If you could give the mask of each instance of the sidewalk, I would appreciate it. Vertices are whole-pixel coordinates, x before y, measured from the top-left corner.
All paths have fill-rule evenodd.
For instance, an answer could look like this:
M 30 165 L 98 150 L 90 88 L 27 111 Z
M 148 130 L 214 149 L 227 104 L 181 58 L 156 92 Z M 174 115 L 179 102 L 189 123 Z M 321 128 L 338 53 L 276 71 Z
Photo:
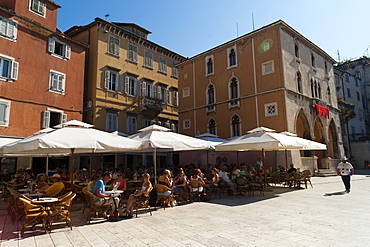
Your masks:
M 64 225 L 57 226 L 50 234 L 38 233 L 34 234 L 27 230 L 24 238 L 18 237 L 22 224 L 19 220 L 14 226 L 6 215 L 7 202 L 0 201 L 0 226 L 1 246 L 145 246 L 369 246 L 370 240 L 369 232 L 370 212 L 370 170 L 358 170 L 356 175 L 352 176 L 352 188 L 349 194 L 343 193 L 344 187 L 339 177 L 312 177 L 313 188 L 299 190 L 279 187 L 269 187 L 264 191 L 266 196 L 260 196 L 258 192 L 252 197 L 232 197 L 223 195 L 221 199 L 214 198 L 209 202 L 196 202 L 165 209 L 161 208 L 153 212 L 153 216 L 143 213 L 136 218 L 112 222 L 103 221 L 86 224 L 85 217 L 80 209 L 82 204 L 78 203 L 74 205 L 72 219 L 74 226 L 73 231 Z

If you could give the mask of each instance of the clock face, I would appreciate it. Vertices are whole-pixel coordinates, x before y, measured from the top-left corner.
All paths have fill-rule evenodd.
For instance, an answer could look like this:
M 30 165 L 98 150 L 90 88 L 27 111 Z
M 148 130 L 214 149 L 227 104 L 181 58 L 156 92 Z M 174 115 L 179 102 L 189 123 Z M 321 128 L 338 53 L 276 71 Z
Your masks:
M 273 44 L 273 40 L 269 38 L 267 39 L 265 39 L 258 47 L 258 51 L 261 53 L 263 53 L 267 51 L 271 48 Z

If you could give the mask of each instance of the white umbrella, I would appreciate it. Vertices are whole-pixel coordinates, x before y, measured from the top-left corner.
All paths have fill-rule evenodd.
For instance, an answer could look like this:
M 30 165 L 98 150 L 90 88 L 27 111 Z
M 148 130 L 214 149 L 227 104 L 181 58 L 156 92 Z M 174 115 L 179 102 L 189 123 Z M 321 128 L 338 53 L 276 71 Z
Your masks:
M 93 126 L 85 123 L 78 125 L 76 125 L 76 120 L 72 126 L 67 125 L 66 123 L 59 129 L 55 129 L 25 138 L 19 141 L 3 146 L 1 151 L 4 156 L 43 156 L 66 155 L 72 155 L 72 161 L 69 169 L 73 168 L 74 156 L 75 153 L 115 152 L 120 152 L 136 150 L 140 148 L 141 142 L 133 140 L 106 132 L 91 128 L 85 126 Z
M 290 136 L 296 138 L 299 143 L 303 145 L 302 150 L 326 150 L 327 148 L 328 147 L 324 144 L 310 140 L 296 136 L 298 135 L 290 132 L 288 132 L 284 131 L 286 132 L 281 132 L 279 133 L 285 135 Z
M 130 136 L 128 138 L 142 142 L 142 148 L 137 152 L 154 152 L 153 158 L 154 162 L 155 178 L 156 176 L 156 171 L 157 167 L 156 162 L 156 152 L 186 151 L 195 150 L 207 150 L 213 147 L 212 146 L 211 142 L 202 140 L 192 137 L 172 132 L 170 129 L 160 126 L 156 125 L 152 125 L 138 131 L 138 133 Z

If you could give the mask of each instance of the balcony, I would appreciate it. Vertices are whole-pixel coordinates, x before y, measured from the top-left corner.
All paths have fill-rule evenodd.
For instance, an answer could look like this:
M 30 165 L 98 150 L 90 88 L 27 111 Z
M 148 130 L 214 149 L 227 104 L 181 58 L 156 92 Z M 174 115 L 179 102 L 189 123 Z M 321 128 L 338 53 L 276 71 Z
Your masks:
M 153 99 L 145 97 L 141 97 L 140 100 L 140 112 L 145 115 L 149 117 L 153 118 L 159 115 L 163 110 L 162 101 L 157 99 Z
M 352 119 L 356 117 L 356 115 L 354 111 L 355 109 L 355 104 L 352 104 L 347 102 L 342 99 L 338 99 L 338 106 L 340 110 L 340 117 L 342 121 L 347 122 Z

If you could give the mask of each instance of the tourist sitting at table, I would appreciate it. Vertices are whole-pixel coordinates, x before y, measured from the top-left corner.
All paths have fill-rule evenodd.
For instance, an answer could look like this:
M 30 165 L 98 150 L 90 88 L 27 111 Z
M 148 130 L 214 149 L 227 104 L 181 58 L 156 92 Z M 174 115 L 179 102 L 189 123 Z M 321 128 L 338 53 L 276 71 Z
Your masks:
M 203 187 L 205 184 L 204 180 L 202 179 L 200 175 L 201 175 L 201 170 L 199 169 L 194 169 L 193 175 L 191 176 L 189 180 L 192 181 L 198 181 L 203 185 L 198 188 L 191 188 L 190 187 L 191 191 L 195 191 L 202 192 L 204 188 Z
M 115 185 L 118 185 L 116 189 L 119 190 L 121 190 L 126 191 L 127 189 L 127 184 L 126 180 L 124 180 L 123 174 L 120 172 L 118 172 L 117 175 L 117 179 L 114 180 L 112 184 L 112 188 L 114 188 Z
M 92 178 L 90 182 L 89 182 L 87 186 L 87 190 L 92 193 L 94 189 L 96 182 L 101 179 L 101 176 L 99 174 L 95 174 Z
M 217 168 L 213 168 L 212 170 L 212 174 L 213 176 L 211 181 L 207 181 L 205 186 L 211 188 L 216 188 L 218 187 L 218 183 L 220 180 L 220 178 L 218 172 L 219 172 Z
M 152 188 L 152 185 L 150 181 L 150 175 L 147 173 L 146 173 L 142 175 L 143 181 L 142 185 L 141 190 L 136 190 L 133 195 L 132 193 L 129 197 L 126 206 L 126 218 L 132 218 L 133 216 L 134 203 L 140 195 L 141 196 L 148 195 L 150 192 Z
M 39 190 L 43 190 L 43 191 L 47 189 L 48 187 L 49 189 L 49 178 L 47 174 L 39 174 L 39 175 L 36 182 L 37 186 L 37 187 Z
M 63 183 L 62 181 L 61 183 L 61 177 L 59 174 L 55 174 L 51 177 L 51 181 L 54 183 L 52 185 L 43 191 L 43 193 L 47 195 L 47 196 L 56 197 L 60 195 L 63 191 L 65 187 Z
M 119 168 L 115 168 L 113 173 L 112 174 L 112 179 L 114 180 L 118 179 L 118 174 L 120 173 Z
M 86 182 L 90 178 L 87 172 L 87 169 L 85 168 L 84 167 L 81 171 L 81 172 L 78 177 L 78 181 L 79 180 L 82 182 Z
M 166 185 L 168 187 L 172 187 L 172 180 L 170 178 L 171 172 L 169 170 L 166 169 L 163 171 L 163 175 L 159 176 L 158 181 L 159 184 Z
M 119 198 L 118 197 L 114 197 L 113 194 L 106 194 L 105 191 L 105 184 L 103 183 L 106 183 L 110 181 L 112 177 L 111 173 L 107 172 L 106 171 L 101 179 L 97 181 L 93 190 L 93 194 L 97 197 L 100 197 L 92 202 L 97 205 L 110 205 L 112 209 L 111 208 L 111 213 L 108 219 L 111 220 L 117 220 L 114 216 L 115 207 L 118 206 L 119 202 Z
M 8 169 L 4 169 L 2 174 L 0 176 L 0 181 L 6 182 L 10 182 L 12 179 L 11 175 L 10 174 Z
M 242 169 L 240 171 L 240 175 L 243 176 L 249 176 L 249 173 L 247 169 L 247 166 L 242 166 Z
M 25 188 L 24 187 L 24 183 L 23 176 L 20 174 L 15 174 L 15 181 L 13 183 L 13 187 L 18 190 L 19 189 Z
M 285 168 L 283 166 L 279 165 L 278 167 L 278 171 L 281 173 L 284 173 L 285 172 Z
M 64 169 L 62 172 L 61 176 L 61 180 L 64 181 L 70 181 L 70 176 L 69 178 L 68 170 Z
M 232 182 L 229 178 L 227 171 L 226 172 L 227 168 L 224 166 L 222 166 L 221 169 L 218 174 L 220 178 L 222 178 L 232 189 L 234 185 Z
M 177 193 L 181 193 L 187 191 L 187 187 L 188 183 L 185 173 L 183 171 L 181 172 L 180 172 L 175 181 L 173 187 L 175 192 Z
M 289 173 L 293 173 L 297 172 L 297 170 L 294 166 L 294 164 L 290 164 L 290 169 L 286 172 Z

